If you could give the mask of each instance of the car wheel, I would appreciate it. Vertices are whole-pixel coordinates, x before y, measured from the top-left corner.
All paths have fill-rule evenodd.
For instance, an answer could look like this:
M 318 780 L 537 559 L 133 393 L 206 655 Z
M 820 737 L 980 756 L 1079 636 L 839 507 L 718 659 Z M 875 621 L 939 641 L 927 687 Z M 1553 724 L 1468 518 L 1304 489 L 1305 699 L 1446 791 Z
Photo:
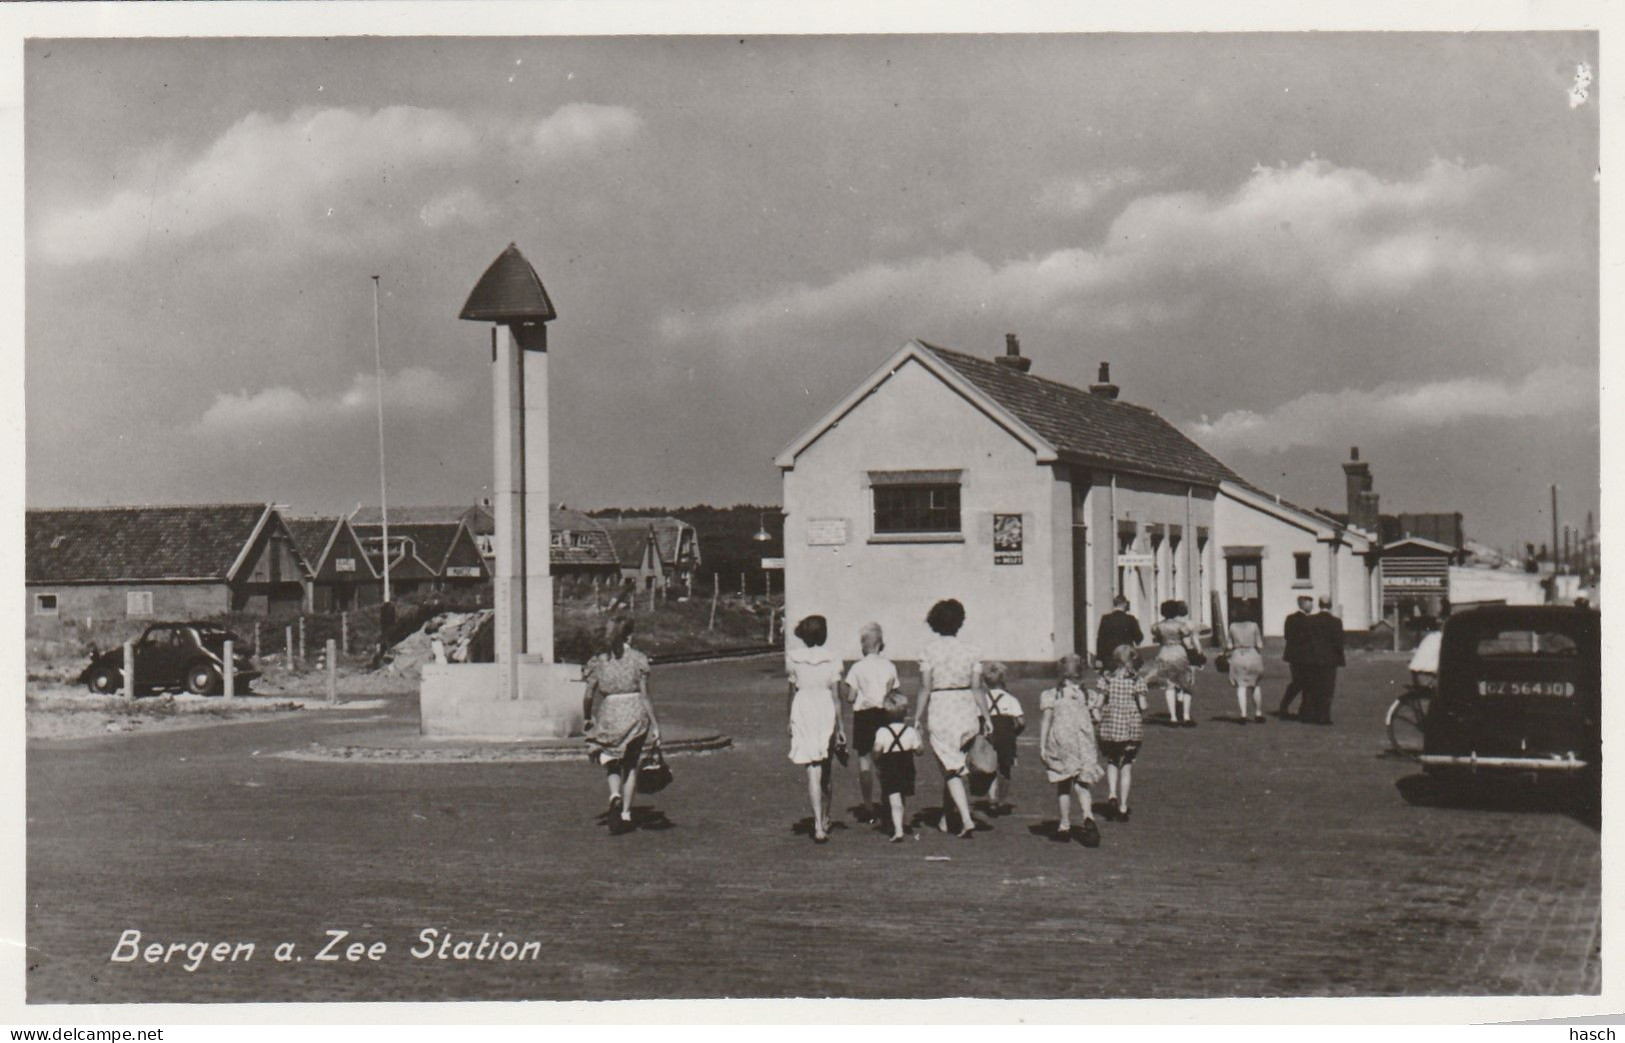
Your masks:
M 108 695 L 118 693 L 122 687 L 122 681 L 121 672 L 108 667 L 101 667 L 92 672 L 87 679 L 87 687 L 91 693 Z
M 187 675 L 187 690 L 192 693 L 200 695 L 211 695 L 218 694 L 220 687 L 219 675 L 213 666 L 205 663 L 199 663 L 189 668 Z

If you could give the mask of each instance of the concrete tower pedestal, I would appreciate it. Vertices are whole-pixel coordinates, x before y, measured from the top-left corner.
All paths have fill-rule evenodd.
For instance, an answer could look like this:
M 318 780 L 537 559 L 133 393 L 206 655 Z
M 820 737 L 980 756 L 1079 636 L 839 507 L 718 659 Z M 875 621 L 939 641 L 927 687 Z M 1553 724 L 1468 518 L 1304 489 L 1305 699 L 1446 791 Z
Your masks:
M 503 741 L 561 738 L 580 733 L 583 684 L 579 665 L 553 663 L 553 589 L 550 571 L 550 459 L 549 452 L 547 323 L 557 316 L 535 270 L 512 243 L 479 279 L 459 317 L 496 323 L 493 335 L 495 573 L 494 578 L 496 663 L 425 665 L 420 697 L 421 728 L 425 736 Z

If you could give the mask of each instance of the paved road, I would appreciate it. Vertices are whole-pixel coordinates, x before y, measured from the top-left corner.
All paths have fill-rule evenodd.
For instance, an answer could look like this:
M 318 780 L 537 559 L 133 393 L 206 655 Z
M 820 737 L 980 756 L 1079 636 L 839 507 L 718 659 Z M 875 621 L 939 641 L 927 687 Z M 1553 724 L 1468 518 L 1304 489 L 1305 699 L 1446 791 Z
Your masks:
M 737 748 L 673 761 L 678 780 L 655 800 L 643 831 L 611 838 L 598 822 L 603 782 L 588 764 L 351 764 L 286 760 L 268 755 L 378 724 L 377 711 L 30 746 L 28 753 L 28 995 L 32 1002 L 595 998 L 761 996 L 1194 997 L 1597 993 L 1601 854 L 1596 828 L 1542 802 L 1503 798 L 1470 808 L 1412 805 L 1413 767 L 1382 755 L 1381 714 L 1403 672 L 1397 660 L 1364 657 L 1346 672 L 1334 729 L 1283 723 L 1242 727 L 1218 717 L 1235 711 L 1213 671 L 1203 673 L 1197 729 L 1151 728 L 1138 768 L 1132 824 L 1104 824 L 1100 849 L 1052 843 L 1040 835 L 1055 812 L 1028 732 L 1017 779 L 1018 810 L 967 842 L 934 835 L 897 846 L 853 822 L 821 848 L 794 830 L 805 815 L 803 778 L 785 758 L 783 687 L 772 659 L 658 669 L 656 699 L 672 724 L 726 728 Z M 255 942 L 253 959 L 198 966 L 109 960 L 124 930 L 149 942 Z M 483 932 L 539 943 L 535 960 L 414 959 L 422 929 L 477 941 Z M 386 947 L 379 961 L 317 961 L 328 928 Z M 935 768 L 923 767 L 920 805 L 936 805 Z M 841 807 L 856 802 L 855 776 L 843 773 L 836 793 Z M 1015 685 L 1032 716 L 1040 683 Z M 295 941 L 300 960 L 274 960 L 279 941 Z M 415 712 L 409 697 L 393 703 L 397 718 Z

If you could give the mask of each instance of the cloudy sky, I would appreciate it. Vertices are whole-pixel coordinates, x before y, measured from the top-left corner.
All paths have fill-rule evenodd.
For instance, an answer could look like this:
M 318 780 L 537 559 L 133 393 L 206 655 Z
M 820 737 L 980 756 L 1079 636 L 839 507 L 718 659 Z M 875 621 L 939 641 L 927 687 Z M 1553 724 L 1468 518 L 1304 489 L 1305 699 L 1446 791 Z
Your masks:
M 1016 331 L 1039 374 L 1082 385 L 1106 359 L 1126 398 L 1158 409 L 1255 482 L 1304 503 L 1342 506 L 1341 461 L 1356 443 L 1372 464 L 1384 510 L 1462 510 L 1470 536 L 1506 545 L 1548 532 L 1547 484 L 1560 483 L 1566 521 L 1597 506 L 1597 83 L 1575 92 L 1577 66 L 1598 66 L 1593 36 L 1543 35 L 1283 35 L 30 41 L 25 52 L 27 501 L 32 505 L 272 499 L 304 509 L 344 509 L 377 497 L 370 275 L 381 275 L 390 497 L 400 503 L 465 502 L 486 492 L 491 468 L 488 333 L 455 317 L 478 274 L 512 239 L 536 265 L 560 312 L 552 331 L 554 493 L 575 506 L 778 500 L 773 454 L 910 336 L 991 355 Z

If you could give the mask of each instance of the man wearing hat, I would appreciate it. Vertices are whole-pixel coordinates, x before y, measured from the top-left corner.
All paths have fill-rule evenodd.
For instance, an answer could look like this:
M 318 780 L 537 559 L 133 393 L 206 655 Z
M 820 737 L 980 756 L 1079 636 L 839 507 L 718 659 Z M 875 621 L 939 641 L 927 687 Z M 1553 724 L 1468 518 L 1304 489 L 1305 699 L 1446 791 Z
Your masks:
M 1096 647 L 1097 669 L 1109 669 L 1114 660 L 1114 651 L 1123 644 L 1137 649 L 1145 640 L 1140 624 L 1128 610 L 1131 605 L 1126 597 L 1119 595 L 1113 598 L 1113 611 L 1101 617 L 1097 630 Z

